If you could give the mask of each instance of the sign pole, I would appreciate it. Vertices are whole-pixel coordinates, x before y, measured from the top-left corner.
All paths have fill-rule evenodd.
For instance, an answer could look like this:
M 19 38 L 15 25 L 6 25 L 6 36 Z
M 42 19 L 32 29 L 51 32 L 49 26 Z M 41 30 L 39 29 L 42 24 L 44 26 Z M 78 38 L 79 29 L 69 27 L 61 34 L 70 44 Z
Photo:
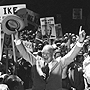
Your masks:
M 0 60 L 1 62 L 2 50 L 2 46 L 1 43 L 2 45 L 1 40 L 1 23 L 0 26 Z
M 14 60 L 15 64 L 15 67 L 14 74 L 17 74 L 17 70 L 16 63 L 17 65 L 16 54 L 15 49 L 14 38 L 13 34 L 11 35 L 12 41 L 13 53 Z
M 8 49 L 6 50 L 6 74 L 8 74 L 8 60 L 10 59 L 8 58 Z M 8 47 L 7 47 L 8 48 Z
M 2 35 L 1 30 L 1 22 L 0 25 L 0 62 L 2 58 L 3 47 L 4 45 L 4 34 L 5 36 L 4 32 Z

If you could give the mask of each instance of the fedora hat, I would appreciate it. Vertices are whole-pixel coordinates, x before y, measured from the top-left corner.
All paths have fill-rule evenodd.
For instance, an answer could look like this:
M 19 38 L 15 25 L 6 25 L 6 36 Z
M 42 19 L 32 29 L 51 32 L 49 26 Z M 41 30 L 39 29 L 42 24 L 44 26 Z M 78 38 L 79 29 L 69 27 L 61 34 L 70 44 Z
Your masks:
M 15 15 L 10 15 L 6 16 L 2 21 L 2 25 L 1 23 L 2 29 L 2 31 L 7 34 L 10 35 L 16 32 L 17 31 L 19 31 L 25 28 L 25 26 L 24 22 L 19 16 Z

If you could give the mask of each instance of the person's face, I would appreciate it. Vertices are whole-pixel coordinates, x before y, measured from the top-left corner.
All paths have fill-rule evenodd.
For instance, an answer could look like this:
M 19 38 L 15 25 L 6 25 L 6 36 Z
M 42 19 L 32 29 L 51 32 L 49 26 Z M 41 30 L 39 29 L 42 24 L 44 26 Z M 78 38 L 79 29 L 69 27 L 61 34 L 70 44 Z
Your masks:
M 47 29 L 47 34 L 50 35 L 50 29 Z
M 46 63 L 49 63 L 52 59 L 53 61 L 53 51 L 52 50 L 48 50 L 47 48 L 45 49 L 43 49 L 42 52 L 42 57 Z
M 46 30 L 46 34 L 49 35 L 50 35 L 50 30 L 51 30 L 50 26 L 47 26 Z

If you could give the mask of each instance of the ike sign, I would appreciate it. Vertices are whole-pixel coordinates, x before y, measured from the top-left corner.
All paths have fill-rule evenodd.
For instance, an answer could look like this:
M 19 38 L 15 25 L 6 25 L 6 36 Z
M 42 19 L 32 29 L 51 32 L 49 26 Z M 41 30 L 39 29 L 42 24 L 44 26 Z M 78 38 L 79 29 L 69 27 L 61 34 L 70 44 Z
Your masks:
M 24 4 L 21 4 L 17 5 L 12 5 L 0 6 L 0 59 L 1 61 L 2 51 L 2 47 L 1 43 L 2 45 L 1 38 L 1 23 L 4 18 L 8 15 L 12 15 L 13 14 L 18 10 L 24 8 L 26 8 L 26 5 Z
M 17 5 L 12 5 L 0 6 L 0 23 L 1 23 L 5 16 L 13 14 L 18 10 L 24 8 L 26 8 L 26 5 L 24 4 L 21 4 Z

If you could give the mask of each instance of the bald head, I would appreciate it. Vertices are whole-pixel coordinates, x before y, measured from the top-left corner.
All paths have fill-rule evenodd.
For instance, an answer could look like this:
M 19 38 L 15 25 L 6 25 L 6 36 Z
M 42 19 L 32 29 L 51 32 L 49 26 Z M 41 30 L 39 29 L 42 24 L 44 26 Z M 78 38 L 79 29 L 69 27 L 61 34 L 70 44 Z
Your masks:
M 54 51 L 54 49 L 52 45 L 45 45 L 42 50 L 42 52 L 45 51 Z
M 42 50 L 42 56 L 45 62 L 48 63 L 53 60 L 53 58 L 54 50 L 52 45 L 45 45 Z

